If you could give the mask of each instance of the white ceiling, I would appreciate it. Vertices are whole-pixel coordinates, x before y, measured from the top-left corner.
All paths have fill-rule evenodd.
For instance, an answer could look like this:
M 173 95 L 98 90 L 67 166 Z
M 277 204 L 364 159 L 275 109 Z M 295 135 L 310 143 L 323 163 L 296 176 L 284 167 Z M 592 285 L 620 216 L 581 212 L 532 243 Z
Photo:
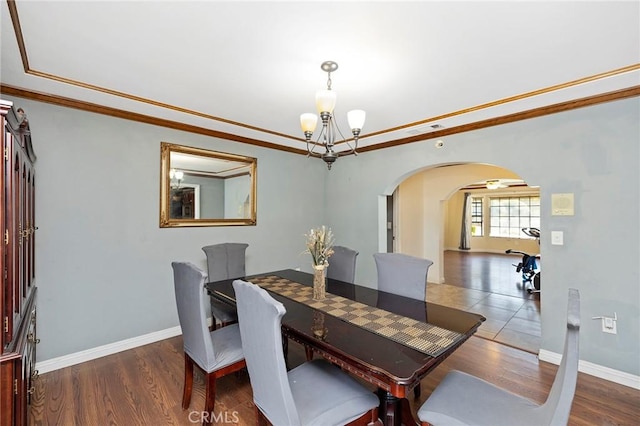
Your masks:
M 314 93 L 326 85 L 326 75 L 319 67 L 324 60 L 338 61 L 339 68 L 332 76 L 334 90 L 338 93 L 336 116 L 343 133 L 347 134 L 346 111 L 357 108 L 368 111 L 360 146 L 370 145 L 415 135 L 435 124 L 450 127 L 624 88 L 640 85 L 640 2 L 591 2 L 379 1 L 375 2 L 237 1 L 15 1 L 29 72 L 25 71 L 6 0 L 1 4 L 1 84 L 108 106 L 291 147 L 306 149 L 299 125 L 299 113 L 314 112 Z

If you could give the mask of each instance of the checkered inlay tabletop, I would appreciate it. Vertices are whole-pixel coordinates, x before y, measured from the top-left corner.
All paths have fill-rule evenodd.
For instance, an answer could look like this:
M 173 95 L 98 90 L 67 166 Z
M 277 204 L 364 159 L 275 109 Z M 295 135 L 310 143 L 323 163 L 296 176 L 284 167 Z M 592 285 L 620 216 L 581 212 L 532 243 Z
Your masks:
M 381 335 L 431 356 L 436 357 L 463 338 L 462 334 L 376 308 L 339 296 L 327 293 L 323 300 L 313 300 L 313 288 L 276 276 L 265 276 L 250 279 L 251 282 L 263 288 L 333 316 Z

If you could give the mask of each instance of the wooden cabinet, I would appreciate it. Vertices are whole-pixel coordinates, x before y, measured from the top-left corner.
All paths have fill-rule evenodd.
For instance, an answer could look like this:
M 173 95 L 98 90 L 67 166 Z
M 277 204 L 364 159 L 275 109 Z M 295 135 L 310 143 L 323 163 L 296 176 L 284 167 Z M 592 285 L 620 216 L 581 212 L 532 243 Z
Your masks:
M 0 272 L 2 276 L 2 288 L 0 292 L 0 303 L 2 326 L 0 337 L 1 348 L 0 357 L 0 426 L 13 425 L 26 425 L 30 396 L 33 391 L 33 380 L 38 377 L 35 368 L 37 336 L 36 331 L 35 238 L 35 172 L 34 165 L 36 158 L 32 148 L 30 129 L 26 114 L 20 109 L 15 109 L 11 102 L 0 100 L 2 153 L 3 157 L 0 167 L 1 187 L 0 229 L 2 233 L 0 240 L 2 248 L 0 259 Z

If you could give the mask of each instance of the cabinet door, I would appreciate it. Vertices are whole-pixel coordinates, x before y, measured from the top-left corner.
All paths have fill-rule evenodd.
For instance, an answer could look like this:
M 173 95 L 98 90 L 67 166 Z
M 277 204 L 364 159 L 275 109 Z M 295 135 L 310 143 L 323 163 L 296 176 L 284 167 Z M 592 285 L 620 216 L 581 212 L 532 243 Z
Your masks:
M 13 284 L 12 301 L 13 316 L 12 321 L 11 328 L 16 324 L 12 323 L 20 319 L 23 295 L 22 262 L 21 242 L 22 234 L 22 225 L 21 221 L 22 213 L 22 202 L 24 186 L 22 179 L 22 153 L 17 140 L 12 137 L 12 167 L 11 188 L 9 188 L 11 200 L 9 219 L 9 236 L 8 253 L 11 257 L 11 267 L 9 270 L 9 282 Z
M 0 399 L 0 425 L 10 425 L 14 424 L 14 417 L 15 413 L 14 402 L 14 362 L 2 362 L 0 365 L 0 395 L 2 396 Z
M 7 134 L 5 127 L 4 110 L 3 114 L 0 118 L 0 136 L 1 142 L 0 149 L 2 149 L 2 158 L 0 162 L 0 177 L 1 181 L 0 190 L 0 244 L 2 244 L 2 249 L 0 252 L 0 279 L 2 283 L 0 290 L 0 325 L 1 329 L 0 336 L 0 348 L 4 348 L 10 340 L 8 333 L 8 317 L 10 312 L 7 300 L 8 273 L 7 268 L 7 254 L 5 242 L 5 236 L 8 232 L 6 222 L 7 206 L 6 191 L 8 179 L 7 172 L 8 151 L 6 141 Z
M 19 178 L 15 168 L 17 154 L 14 147 L 14 135 L 3 127 L 4 137 L 4 169 L 3 180 L 4 184 L 3 209 L 4 220 L 3 235 L 4 289 L 3 313 L 4 329 L 3 347 L 13 339 L 14 321 L 18 307 L 19 285 L 16 274 L 16 264 L 18 257 L 14 248 L 18 229 L 15 225 L 15 214 L 14 207 L 17 200 L 17 189 L 14 184 Z
M 28 170 L 27 187 L 27 192 L 26 196 L 27 200 L 27 212 L 26 210 L 28 231 L 27 238 L 28 242 L 27 259 L 27 284 L 30 289 L 33 286 L 35 281 L 35 232 L 36 228 L 35 223 L 35 171 L 33 165 L 29 164 Z

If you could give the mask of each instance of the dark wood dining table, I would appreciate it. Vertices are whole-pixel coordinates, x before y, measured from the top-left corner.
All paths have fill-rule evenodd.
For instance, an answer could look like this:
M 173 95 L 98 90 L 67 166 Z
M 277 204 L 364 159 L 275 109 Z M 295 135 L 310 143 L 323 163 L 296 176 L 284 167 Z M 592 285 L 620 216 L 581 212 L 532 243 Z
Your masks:
M 283 304 L 287 311 L 282 320 L 283 335 L 288 339 L 299 343 L 345 370 L 377 387 L 380 398 L 380 417 L 385 425 L 412 425 L 416 424 L 407 398 L 414 387 L 419 386 L 420 380 L 430 372 L 474 334 L 485 318 L 480 315 L 444 306 L 400 296 L 370 288 L 327 278 L 326 293 L 343 297 L 357 302 L 456 333 L 458 337 L 453 343 L 435 355 L 431 355 L 327 313 L 274 292 L 269 293 Z M 307 286 L 312 286 L 313 274 L 292 270 L 281 270 L 239 278 L 250 282 L 266 277 L 278 277 Z M 231 305 L 235 305 L 235 295 L 232 285 L 233 279 L 206 283 L 206 288 L 210 295 Z

